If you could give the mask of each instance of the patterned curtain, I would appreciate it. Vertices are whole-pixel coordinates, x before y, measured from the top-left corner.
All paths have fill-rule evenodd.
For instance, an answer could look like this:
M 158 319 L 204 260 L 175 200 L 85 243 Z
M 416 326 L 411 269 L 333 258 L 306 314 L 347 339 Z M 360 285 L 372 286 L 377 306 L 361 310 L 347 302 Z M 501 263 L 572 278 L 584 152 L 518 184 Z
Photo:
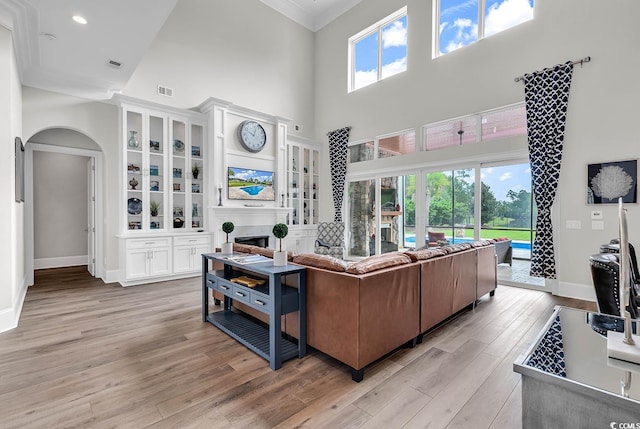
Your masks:
M 556 278 L 555 258 L 551 217 L 551 207 L 554 201 L 560 173 L 566 116 L 573 66 L 571 62 L 524 75 L 529 157 L 531 166 L 532 187 L 538 211 L 536 223 L 536 235 L 532 250 L 530 275 L 552 279 Z
M 330 170 L 335 213 L 334 217 L 334 221 L 338 222 L 342 222 L 342 207 L 344 195 L 344 189 L 346 172 L 347 156 L 348 152 L 347 147 L 349 138 L 349 134 L 351 127 L 345 127 L 327 133 L 329 141 Z

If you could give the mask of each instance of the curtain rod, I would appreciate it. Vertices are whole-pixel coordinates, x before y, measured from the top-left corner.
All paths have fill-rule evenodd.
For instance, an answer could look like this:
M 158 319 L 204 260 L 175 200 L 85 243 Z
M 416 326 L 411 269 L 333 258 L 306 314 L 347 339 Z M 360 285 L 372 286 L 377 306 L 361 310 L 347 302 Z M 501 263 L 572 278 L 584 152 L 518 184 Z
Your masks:
M 585 58 L 578 60 L 572 62 L 572 65 L 580 64 L 581 66 L 585 63 L 587 63 L 591 61 L 591 57 L 589 56 L 585 57 Z M 524 81 L 524 77 L 522 76 L 518 76 L 520 77 L 517 77 L 513 80 L 516 82 Z

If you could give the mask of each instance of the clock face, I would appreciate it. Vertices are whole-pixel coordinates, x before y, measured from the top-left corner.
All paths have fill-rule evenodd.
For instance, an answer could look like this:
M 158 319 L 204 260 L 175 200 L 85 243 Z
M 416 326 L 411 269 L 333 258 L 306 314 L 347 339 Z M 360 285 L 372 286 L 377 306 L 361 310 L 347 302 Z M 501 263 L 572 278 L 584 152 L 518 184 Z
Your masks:
M 263 127 L 257 122 L 248 120 L 241 123 L 238 129 L 238 137 L 243 147 L 250 152 L 258 152 L 262 150 L 266 143 L 266 133 Z

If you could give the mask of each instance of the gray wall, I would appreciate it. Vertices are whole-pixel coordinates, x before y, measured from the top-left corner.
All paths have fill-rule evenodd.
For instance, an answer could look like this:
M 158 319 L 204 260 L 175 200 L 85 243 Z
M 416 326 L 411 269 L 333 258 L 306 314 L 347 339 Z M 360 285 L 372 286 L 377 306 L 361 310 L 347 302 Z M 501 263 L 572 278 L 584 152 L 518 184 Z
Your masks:
M 294 22 L 257 0 L 228 1 L 224 0 L 181 0 L 177 5 L 124 89 L 123 94 L 181 108 L 190 108 L 198 105 L 210 96 L 228 101 L 240 106 L 288 118 L 295 123 L 303 125 L 305 133 L 309 136 L 313 135 L 314 33 Z M 174 97 L 170 98 L 156 94 L 158 83 L 174 89 Z
M 33 156 L 34 220 L 34 257 L 38 268 L 38 260 L 54 258 L 61 258 L 87 255 L 87 234 L 86 230 L 88 223 L 87 215 L 88 201 L 87 167 L 88 157 L 48 152 L 34 151 Z M 47 261 L 40 261 L 43 265 Z
M 560 292 L 573 295 L 593 292 L 587 258 L 604 242 L 617 235 L 616 211 L 613 206 L 587 206 L 585 202 L 587 164 L 638 158 L 637 118 L 640 81 L 637 77 L 640 61 L 636 46 L 640 35 L 636 21 L 640 13 L 640 1 L 622 0 L 613 3 L 594 0 L 536 0 L 534 20 L 523 24 L 436 59 L 431 59 L 432 43 L 432 3 L 421 0 L 365 0 L 316 34 L 316 104 L 315 139 L 326 142 L 325 132 L 347 125 L 352 126 L 351 139 L 356 140 L 410 128 L 420 129 L 422 125 L 518 102 L 524 101 L 523 84 L 513 82 L 517 76 L 570 60 L 591 56 L 593 61 L 575 69 L 571 92 L 558 203 L 555 210 Z M 347 38 L 405 5 L 408 5 L 408 68 L 406 72 L 351 93 L 347 93 Z M 449 153 L 451 161 L 475 155 L 473 151 L 492 152 L 497 161 L 511 148 L 500 145 L 485 144 L 479 149 L 470 147 Z M 638 205 L 629 205 L 630 237 L 640 243 L 640 209 Z M 605 230 L 591 230 L 590 211 L 601 208 L 604 213 Z M 433 155 L 424 153 L 410 159 L 428 168 Z M 567 220 L 581 220 L 582 230 L 567 230 L 565 226 Z M 513 143 L 512 149 L 524 149 L 526 145 L 524 139 Z M 333 216 L 331 205 L 325 205 L 324 220 Z M 401 167 L 406 160 L 397 159 L 389 167 Z

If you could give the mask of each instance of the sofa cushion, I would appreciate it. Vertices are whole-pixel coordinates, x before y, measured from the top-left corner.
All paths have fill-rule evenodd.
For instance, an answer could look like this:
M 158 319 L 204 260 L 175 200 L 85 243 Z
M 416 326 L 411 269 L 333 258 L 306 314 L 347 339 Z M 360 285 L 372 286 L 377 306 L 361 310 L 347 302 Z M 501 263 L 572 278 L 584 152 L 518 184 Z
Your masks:
M 430 259 L 434 257 L 446 255 L 445 251 L 441 249 L 436 247 L 427 248 L 411 251 L 406 251 L 405 254 L 409 256 L 412 261 L 425 260 Z
M 349 264 L 346 261 L 326 255 L 312 254 L 298 254 L 293 259 L 294 263 L 307 266 L 320 268 L 333 271 L 344 272 Z
M 233 243 L 233 249 L 235 252 L 246 253 L 252 253 L 252 250 L 260 247 L 252 245 L 237 243 Z
M 389 267 L 411 263 L 411 258 L 403 253 L 397 252 L 391 252 L 378 255 L 374 255 L 362 260 L 349 265 L 345 272 L 355 274 L 363 274 Z
M 470 243 L 472 247 L 484 247 L 493 244 L 493 241 L 491 240 L 479 240 L 471 243 Z
M 258 246 L 252 246 L 255 247 L 251 249 L 251 253 L 254 254 L 258 254 L 269 258 L 273 258 L 273 255 L 275 250 L 273 249 L 260 247 Z M 294 253 L 290 251 L 287 251 L 287 260 L 291 262 L 294 256 Z
M 440 248 L 448 254 L 459 252 L 461 251 L 470 249 L 472 247 L 471 244 L 467 243 L 460 243 L 456 244 L 452 244 Z

